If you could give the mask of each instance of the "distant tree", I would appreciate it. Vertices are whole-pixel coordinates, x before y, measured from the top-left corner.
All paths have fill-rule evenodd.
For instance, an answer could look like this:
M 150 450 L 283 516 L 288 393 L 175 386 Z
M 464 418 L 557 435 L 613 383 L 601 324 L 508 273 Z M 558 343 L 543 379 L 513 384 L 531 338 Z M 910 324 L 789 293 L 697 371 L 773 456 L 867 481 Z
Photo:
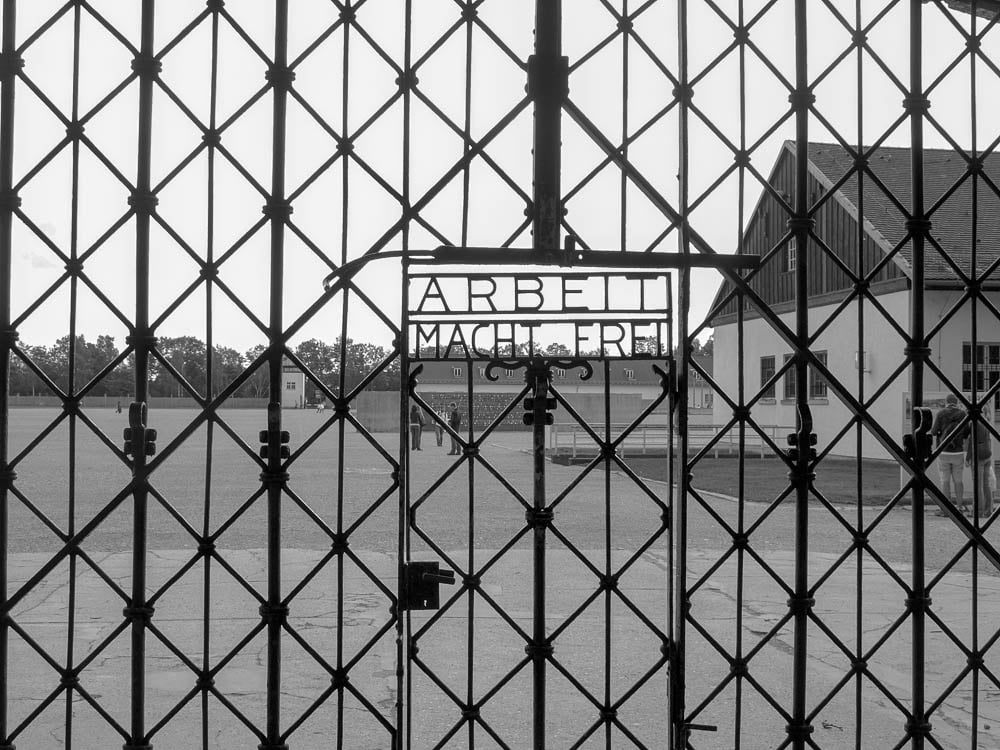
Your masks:
M 12 356 L 10 362 L 10 378 L 9 387 L 10 393 L 17 395 L 53 395 L 53 393 L 44 382 L 20 357 Z M 37 367 L 47 373 L 49 369 L 46 365 L 48 357 L 48 349 L 44 346 L 36 346 L 28 344 L 21 344 L 20 349 Z
M 264 398 L 268 396 L 269 382 L 269 372 L 266 362 L 255 370 L 236 393 L 241 396 L 256 398 Z M 252 363 L 266 351 L 267 347 L 261 344 L 253 347 L 244 354 L 245 366 L 249 367 Z
M 336 353 L 334 347 L 320 340 L 314 338 L 301 342 L 294 350 L 294 354 L 308 369 L 312 377 L 332 389 L 336 387 L 333 377 L 336 368 L 335 359 Z M 305 396 L 308 403 L 316 403 L 323 398 L 320 391 L 311 377 L 307 376 L 305 386 Z
M 161 337 L 158 342 L 157 349 L 163 357 L 190 385 L 198 394 L 206 394 L 206 371 L 207 351 L 204 342 L 193 336 L 180 337 Z M 150 359 L 150 394 L 158 396 L 184 396 L 189 395 L 179 381 L 162 366 L 154 357 Z
M 697 338 L 694 339 L 691 346 L 691 354 L 695 356 L 710 356 L 713 352 L 713 337 L 709 336 L 708 341 L 704 344 Z M 680 354 L 680 345 L 674 347 L 673 354 L 675 358 L 679 358 Z
M 21 348 L 35 364 L 64 392 L 68 392 L 70 385 L 70 365 L 72 361 L 73 387 L 74 394 L 80 392 L 119 355 L 112 336 L 99 336 L 96 342 L 87 342 L 82 334 L 72 338 L 68 335 L 60 338 L 51 347 L 27 346 Z M 119 368 L 103 377 L 88 389 L 88 395 L 114 395 L 120 392 L 121 383 L 129 378 L 127 371 Z M 15 387 L 36 392 L 49 392 L 40 379 L 23 363 L 18 361 L 18 376 L 27 380 Z
M 551 357 L 566 356 L 570 356 L 572 353 L 570 349 L 564 344 L 555 342 L 548 345 L 544 350 L 545 354 Z
M 344 369 L 344 388 L 347 392 L 355 387 L 386 361 L 390 353 L 381 346 L 368 343 L 356 342 L 349 338 L 345 342 L 339 336 L 333 346 L 335 371 L 338 376 L 342 365 Z M 386 373 L 380 372 L 369 386 L 373 389 L 386 389 L 394 387 L 391 377 L 383 378 Z M 398 387 L 398 381 L 394 384 Z
M 95 395 L 121 396 L 131 393 L 134 387 L 134 374 L 129 360 L 125 360 L 102 378 L 91 393 Z M 110 335 L 99 335 L 93 346 L 94 362 L 99 372 L 118 357 L 120 353 L 115 343 L 114 337 Z
M 332 345 L 313 338 L 298 345 L 294 351 L 313 376 L 335 391 L 341 386 L 340 371 L 344 368 L 344 386 L 349 391 L 371 375 L 368 387 L 374 391 L 399 388 L 399 358 L 395 352 L 375 344 L 347 339 L 344 347 L 339 339 Z M 159 337 L 156 352 L 200 395 L 210 397 L 219 393 L 268 349 L 261 343 L 242 354 L 231 347 L 213 345 L 211 353 L 212 389 L 208 390 L 208 349 L 204 342 L 193 336 Z M 101 335 L 92 343 L 79 334 L 74 340 L 65 335 L 48 347 L 22 343 L 19 348 L 30 361 L 63 391 L 68 391 L 71 360 L 73 364 L 74 387 L 77 392 L 89 383 L 120 355 L 113 336 Z M 134 373 L 135 353 L 131 352 L 118 366 L 93 383 L 87 395 L 125 397 L 135 392 Z M 15 356 L 10 361 L 9 389 L 11 394 L 48 395 L 52 392 L 26 362 Z M 157 357 L 151 356 L 148 365 L 149 396 L 187 396 L 180 382 Z M 267 398 L 269 389 L 269 371 L 266 362 L 254 370 L 235 392 L 237 397 Z M 307 379 L 307 397 L 311 402 L 320 399 L 318 388 Z
M 714 355 L 714 333 L 709 336 L 707 340 L 700 350 L 703 355 L 710 356 Z
M 46 374 L 65 394 L 69 389 L 69 366 L 71 350 L 71 340 L 69 335 L 60 338 L 48 349 L 45 356 L 35 359 L 36 362 Z M 74 367 L 75 385 L 79 388 L 82 365 L 79 346 L 76 346 Z M 83 336 L 78 336 L 76 341 L 78 345 Z M 87 354 L 84 349 L 83 356 Z
M 235 379 L 243 371 L 245 363 L 243 355 L 235 349 L 224 346 L 213 346 L 212 355 L 212 387 L 208 397 L 214 397 Z

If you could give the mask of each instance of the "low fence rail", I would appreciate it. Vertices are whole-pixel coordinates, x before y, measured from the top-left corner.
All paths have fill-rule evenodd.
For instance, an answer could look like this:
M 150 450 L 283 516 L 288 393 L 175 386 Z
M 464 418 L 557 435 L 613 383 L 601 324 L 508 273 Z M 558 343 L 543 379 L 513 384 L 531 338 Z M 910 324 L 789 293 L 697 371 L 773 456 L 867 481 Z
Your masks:
M 620 456 L 649 456 L 666 455 L 670 449 L 677 447 L 679 441 L 676 428 L 671 432 L 668 425 L 662 424 L 642 424 L 634 427 L 620 443 L 618 452 Z M 588 432 L 578 423 L 554 423 L 549 429 L 549 449 L 554 455 L 574 459 L 592 458 L 598 451 L 598 446 Z M 741 442 L 738 428 L 725 429 L 725 425 L 695 424 L 688 427 L 688 445 L 690 451 L 700 451 L 711 444 L 710 452 L 715 457 L 736 455 L 740 452 Z M 773 452 L 758 431 L 746 430 L 742 442 L 744 454 L 753 454 L 765 459 Z M 796 430 L 792 425 L 759 425 L 760 429 L 773 443 L 783 444 L 785 435 Z M 626 423 L 611 423 L 611 436 L 621 435 L 630 425 Z M 590 428 L 595 434 L 602 435 L 606 426 L 602 424 L 591 424 Z

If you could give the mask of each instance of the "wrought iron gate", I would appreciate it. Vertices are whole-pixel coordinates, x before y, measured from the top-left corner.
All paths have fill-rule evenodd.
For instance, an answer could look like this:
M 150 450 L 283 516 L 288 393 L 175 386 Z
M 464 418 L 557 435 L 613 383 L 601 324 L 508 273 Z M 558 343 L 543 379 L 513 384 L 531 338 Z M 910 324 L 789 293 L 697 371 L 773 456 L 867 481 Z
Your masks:
M 295 2 L 2 0 L 0 91 L 0 748 L 200 746 L 361 746 L 976 747 L 1000 743 L 989 697 L 997 681 L 995 514 L 967 518 L 934 479 L 926 406 L 957 394 L 971 428 L 999 437 L 988 408 L 1000 392 L 996 129 L 1000 7 L 991 0 L 573 0 L 379 0 Z M 500 250 L 531 246 L 531 263 L 565 265 L 565 236 L 581 247 L 677 268 L 676 465 L 659 491 L 618 454 L 639 422 L 618 429 L 607 405 L 601 430 L 576 417 L 596 451 L 579 475 L 603 471 L 604 559 L 596 563 L 552 521 L 540 444 L 548 388 L 564 413 L 574 409 L 548 368 L 535 369 L 489 422 L 454 431 L 468 475 L 465 536 L 449 548 L 419 522 L 437 480 L 413 492 L 407 432 L 410 401 L 426 407 L 406 344 L 410 266 L 437 245 Z M 604 598 L 598 690 L 550 649 L 580 619 L 575 608 L 547 631 L 545 553 L 553 539 L 593 577 L 582 606 Z M 532 390 L 537 496 L 495 471 L 483 442 Z M 478 557 L 476 476 L 490 475 L 515 508 L 516 527 L 485 564 Z M 663 515 L 647 539 L 614 547 L 612 467 Z M 504 603 L 483 577 L 514 558 L 503 545 L 533 537 L 534 601 L 522 611 Z M 648 616 L 621 583 L 667 537 L 662 620 Z M 455 593 L 428 617 L 400 610 L 424 574 L 422 552 L 459 572 Z M 477 606 L 502 621 L 506 671 L 480 685 Z M 287 367 L 301 373 L 330 411 L 282 408 Z M 612 633 L 612 601 L 629 609 L 651 639 L 620 648 Z M 295 352 L 317 332 L 340 339 L 328 373 Z M 193 373 L 164 347 L 167 335 L 201 334 Z M 545 711 L 570 695 L 587 718 L 566 732 Z M 696 381 L 713 397 L 710 423 L 693 423 L 686 400 Z M 874 506 L 865 500 L 884 461 L 904 478 Z M 356 367 L 349 339 L 369 334 L 387 343 L 381 355 Z M 459 691 L 430 660 L 464 647 Z M 716 330 L 714 372 L 691 355 L 710 326 Z M 106 358 L 92 368 L 82 337 L 110 332 Z M 496 701 L 503 688 L 532 695 L 533 729 L 523 732 L 523 700 Z M 249 353 L 235 369 L 224 364 L 227 336 L 240 337 Z M 464 596 L 463 640 L 441 625 Z M 652 679 L 668 680 L 663 699 L 633 700 Z M 616 684 L 618 659 L 638 655 L 642 668 Z M 249 388 L 267 410 L 230 410 Z M 190 410 L 163 409 L 154 382 Z M 397 386 L 387 407 L 376 389 L 387 377 Z M 980 509 L 990 489 L 975 481 L 969 494 Z M 619 712 L 640 703 L 650 711 L 626 719 Z M 508 705 L 503 731 L 489 711 Z M 833 499 L 845 473 L 854 485 Z

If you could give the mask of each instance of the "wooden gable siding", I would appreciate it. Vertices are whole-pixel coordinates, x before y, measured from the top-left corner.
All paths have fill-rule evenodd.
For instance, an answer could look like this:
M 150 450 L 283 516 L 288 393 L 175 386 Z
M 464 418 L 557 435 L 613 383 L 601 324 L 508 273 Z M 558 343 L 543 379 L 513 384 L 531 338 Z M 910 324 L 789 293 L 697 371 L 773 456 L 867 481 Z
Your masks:
M 816 223 L 815 232 L 846 267 L 858 273 L 858 228 L 856 220 L 840 201 L 830 196 L 815 214 Z M 766 256 L 787 233 L 788 211 L 769 192 L 765 191 L 749 223 L 743 239 L 743 254 Z M 786 270 L 787 241 L 760 269 L 750 282 L 751 287 L 770 307 L 793 302 L 795 295 L 795 273 Z M 850 278 L 818 244 L 811 240 L 808 244 L 808 294 L 813 297 L 849 291 L 853 286 Z M 785 148 L 771 176 L 771 185 L 791 203 L 794 188 L 794 156 Z M 883 249 L 866 233 L 864 237 L 860 272 L 869 273 L 885 256 Z M 896 263 L 889 261 L 871 281 L 875 283 L 905 278 L 905 274 Z M 811 172 L 808 177 L 810 204 L 814 204 L 825 196 L 826 188 Z M 714 316 L 715 324 L 728 321 L 718 319 L 735 315 L 737 302 L 734 298 Z M 729 293 L 731 284 L 723 284 L 722 295 Z M 752 309 L 748 300 L 744 302 L 745 309 Z M 832 182 L 842 175 L 829 175 Z M 857 196 L 847 196 L 854 203 Z

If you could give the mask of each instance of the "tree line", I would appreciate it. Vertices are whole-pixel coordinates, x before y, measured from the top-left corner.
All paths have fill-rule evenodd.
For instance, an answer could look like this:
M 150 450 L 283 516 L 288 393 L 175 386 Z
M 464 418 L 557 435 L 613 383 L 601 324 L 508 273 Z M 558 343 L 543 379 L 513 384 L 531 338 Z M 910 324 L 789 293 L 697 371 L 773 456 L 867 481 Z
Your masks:
M 216 395 L 228 386 L 267 350 L 265 345 L 258 345 L 242 352 L 230 347 L 213 345 L 210 352 L 204 341 L 192 336 L 158 338 L 156 347 L 161 356 L 201 395 Z M 34 365 L 63 392 L 69 392 L 71 351 L 74 393 L 80 391 L 121 355 L 113 336 L 100 335 L 93 342 L 78 334 L 71 348 L 71 337 L 66 335 L 50 346 L 22 344 L 19 348 Z M 337 392 L 341 385 L 341 364 L 344 372 L 344 388 L 349 391 L 371 375 L 390 355 L 391 351 L 377 345 L 346 339 L 346 346 L 340 337 L 332 345 L 315 338 L 302 342 L 292 349 L 293 354 L 330 390 Z M 126 398 L 135 393 L 134 354 L 130 354 L 87 390 L 88 395 Z M 55 395 L 45 380 L 17 355 L 10 358 L 8 393 L 12 395 Z M 155 357 L 149 357 L 149 395 L 154 396 L 188 396 L 188 392 L 177 378 Z M 239 397 L 264 398 L 268 395 L 269 373 L 266 362 L 252 373 L 232 395 Z M 398 389 L 398 359 L 392 359 L 366 386 L 374 390 Z M 305 398 L 309 403 L 323 399 L 322 390 L 307 377 Z M 211 372 L 211 394 L 208 388 L 209 368 Z
M 216 395 L 231 383 L 267 349 L 261 344 L 242 352 L 230 347 L 215 345 L 211 348 L 211 394 L 208 390 L 209 352 L 205 342 L 194 336 L 158 337 L 156 350 L 200 395 Z M 332 391 L 337 393 L 341 384 L 341 364 L 345 391 L 350 391 L 383 365 L 392 352 L 378 345 L 346 339 L 346 344 L 339 338 L 332 344 L 313 338 L 298 344 L 292 351 L 305 367 Z M 78 392 L 120 356 L 113 336 L 100 334 L 94 341 L 87 341 L 84 335 L 77 335 L 73 348 L 73 390 Z M 69 391 L 71 339 L 67 334 L 49 346 L 24 344 L 19 349 L 63 392 Z M 89 389 L 88 395 L 121 398 L 130 396 L 135 390 L 134 355 L 130 354 Z M 55 395 L 45 381 L 18 356 L 11 356 L 9 394 L 14 395 Z M 179 380 L 155 357 L 151 357 L 149 367 L 149 392 L 151 396 L 187 396 L 187 392 Z M 267 398 L 269 377 L 266 363 L 251 374 L 233 394 L 238 397 Z M 373 390 L 393 390 L 398 388 L 399 360 L 395 357 L 370 379 L 367 387 Z M 323 400 L 322 390 L 307 377 L 305 385 L 305 398 L 310 404 Z M 544 349 L 549 356 L 567 356 L 571 352 L 563 344 L 551 344 Z M 710 337 L 704 346 L 695 340 L 694 353 L 711 354 L 713 341 Z

